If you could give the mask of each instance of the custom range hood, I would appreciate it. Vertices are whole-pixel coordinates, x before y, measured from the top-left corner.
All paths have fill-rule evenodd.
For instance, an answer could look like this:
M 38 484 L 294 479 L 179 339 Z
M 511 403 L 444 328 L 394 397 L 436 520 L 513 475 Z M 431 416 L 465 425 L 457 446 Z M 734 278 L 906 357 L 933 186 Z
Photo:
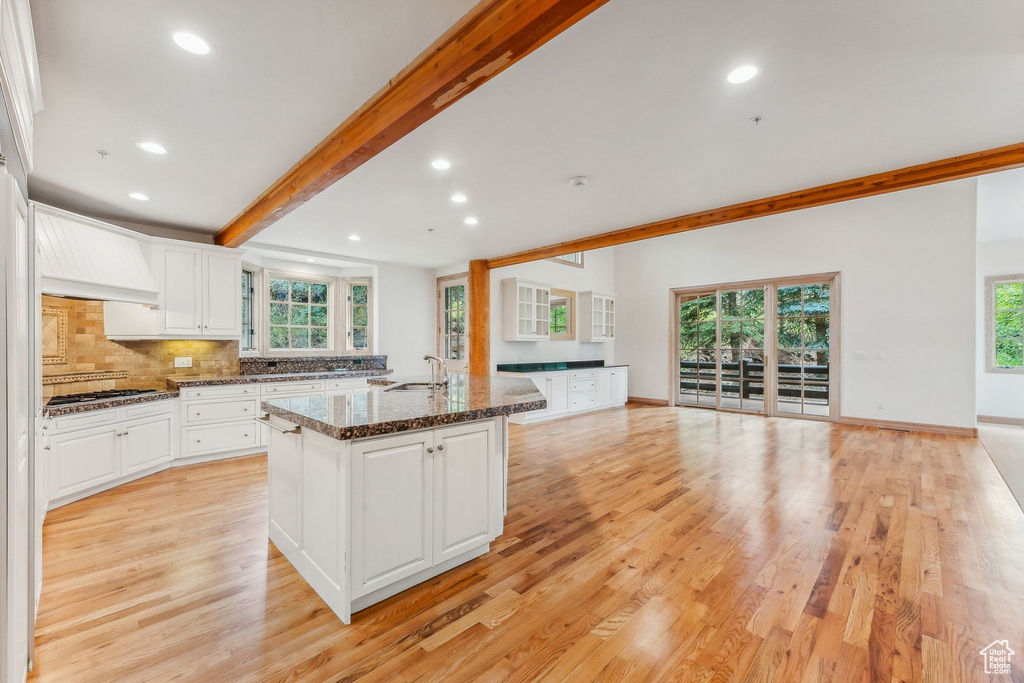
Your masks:
M 150 250 L 147 238 L 131 231 L 35 202 L 31 207 L 40 252 L 38 262 L 41 278 L 41 289 L 44 294 L 85 299 L 158 305 L 158 294 L 147 256 Z

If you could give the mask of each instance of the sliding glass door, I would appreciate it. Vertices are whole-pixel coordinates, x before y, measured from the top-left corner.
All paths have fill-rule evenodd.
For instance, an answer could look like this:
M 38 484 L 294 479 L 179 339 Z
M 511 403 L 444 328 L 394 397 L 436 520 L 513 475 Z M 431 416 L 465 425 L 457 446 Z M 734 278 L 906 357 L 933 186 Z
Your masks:
M 761 281 L 700 289 L 676 290 L 678 346 L 677 404 L 763 414 L 835 418 L 836 375 L 833 370 L 835 274 L 804 279 L 790 278 L 774 281 Z

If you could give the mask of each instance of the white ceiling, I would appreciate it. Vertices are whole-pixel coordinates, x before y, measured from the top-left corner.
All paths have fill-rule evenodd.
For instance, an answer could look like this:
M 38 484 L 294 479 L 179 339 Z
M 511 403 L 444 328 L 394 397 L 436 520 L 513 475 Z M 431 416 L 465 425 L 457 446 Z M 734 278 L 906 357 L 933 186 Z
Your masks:
M 866 0 L 859 2 L 614 0 L 393 146 L 258 236 L 261 243 L 434 267 L 501 254 L 695 211 L 1024 140 L 1024 4 L 1016 0 Z M 372 3 L 405 11 L 370 11 L 371 3 L 275 3 L 181 3 L 194 29 L 213 39 L 219 52 L 209 64 L 180 51 L 164 36 L 179 25 L 164 2 L 63 1 L 35 5 L 46 113 L 39 117 L 37 179 L 58 187 L 56 195 L 96 197 L 131 219 L 216 230 L 473 4 L 450 1 Z M 164 159 L 146 158 L 131 145 L 142 137 L 159 137 L 173 151 Z M 731 67 L 750 62 L 763 70 L 754 81 L 733 86 L 724 79 Z M 131 189 L 147 190 L 155 199 L 143 207 L 120 198 Z M 128 156 L 140 158 L 123 174 L 97 171 Z M 314 69 L 310 52 L 329 55 L 332 69 Z M 448 172 L 434 171 L 428 162 L 442 155 L 454 164 Z M 583 174 L 591 180 L 584 190 L 570 187 L 569 177 Z M 92 150 L 105 146 L 116 155 L 101 164 Z M 342 68 L 353 41 L 358 47 L 351 68 Z M 344 49 L 323 39 L 348 33 Z M 463 206 L 448 200 L 456 190 L 470 197 Z M 468 214 L 480 218 L 476 228 L 461 223 Z M 108 35 L 98 41 L 88 27 Z
M 213 232 L 219 229 L 470 9 L 476 0 L 385 0 L 173 0 L 31 0 L 45 107 L 35 120 L 36 168 L 30 179 L 30 194 L 35 198 L 107 218 Z M 214 44 L 214 55 L 196 56 L 179 49 L 170 37 L 179 29 L 198 33 Z M 169 150 L 165 156 L 152 155 L 135 147 L 142 140 L 157 140 Z M 152 198 L 146 203 L 126 197 L 139 190 Z M 105 161 L 95 152 L 100 149 L 111 153 Z
M 977 213 L 978 217 L 978 242 L 985 242 L 1010 239 L 1024 239 L 1024 168 L 979 177 L 978 186 Z

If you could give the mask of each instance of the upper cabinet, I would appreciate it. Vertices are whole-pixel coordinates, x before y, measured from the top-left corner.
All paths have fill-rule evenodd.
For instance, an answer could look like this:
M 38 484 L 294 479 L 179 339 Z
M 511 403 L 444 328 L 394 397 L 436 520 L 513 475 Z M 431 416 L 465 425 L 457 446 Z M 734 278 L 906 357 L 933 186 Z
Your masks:
M 234 339 L 241 337 L 241 258 L 235 251 L 224 248 L 197 246 L 182 242 L 162 241 L 153 246 L 154 275 L 159 289 L 159 307 L 155 309 L 106 301 L 104 308 L 105 334 L 112 339 L 170 338 L 178 339 L 201 338 Z
M 13 126 L 16 144 L 27 174 L 33 170 L 33 126 L 34 114 L 42 109 L 41 89 L 29 0 L 0 0 L 0 84 L 3 90 L 3 95 Z
M 615 338 L 615 296 L 590 291 L 578 293 L 578 304 L 580 313 L 579 336 L 580 341 L 587 342 L 612 342 Z
M 544 341 L 550 338 L 550 285 L 511 278 L 502 280 L 503 314 L 503 336 L 506 341 Z

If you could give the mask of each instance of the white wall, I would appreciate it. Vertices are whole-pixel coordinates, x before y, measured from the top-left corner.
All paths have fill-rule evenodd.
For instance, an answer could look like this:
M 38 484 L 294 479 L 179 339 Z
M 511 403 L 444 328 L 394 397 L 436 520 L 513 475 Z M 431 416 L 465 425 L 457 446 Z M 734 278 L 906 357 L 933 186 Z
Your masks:
M 491 340 L 490 359 L 492 372 L 498 363 L 591 359 L 602 359 L 609 363 L 614 360 L 615 342 L 597 343 L 564 340 L 533 342 L 505 342 L 503 336 L 503 322 L 502 280 L 513 277 L 549 284 L 554 288 L 575 291 L 596 291 L 604 293 L 616 294 L 615 277 L 615 256 L 612 248 L 586 252 L 583 269 L 547 260 L 534 262 L 492 270 L 490 274 L 491 314 Z M 579 317 L 577 311 L 576 320 L 578 325 Z
M 379 264 L 375 287 L 377 326 L 376 347 L 379 353 L 388 355 L 388 364 L 398 375 L 429 375 L 429 368 L 422 359 L 424 354 L 435 354 L 436 279 L 432 269 L 390 264 Z
M 985 355 L 986 345 L 985 332 L 987 312 L 985 301 L 985 278 L 989 276 L 1014 275 L 1024 273 L 1024 239 L 1009 239 L 979 243 L 977 254 L 977 292 L 976 299 L 977 321 L 977 414 L 987 416 L 1024 418 L 1024 374 L 985 373 Z M 1019 216 L 1017 220 L 1024 226 L 1024 216 Z M 984 196 L 979 194 L 979 203 Z
M 835 271 L 841 271 L 842 336 L 841 411 L 843 416 L 969 427 L 975 426 L 975 262 L 976 180 L 971 179 L 794 212 L 616 247 L 615 268 L 619 314 L 616 361 L 630 364 L 630 396 L 666 399 L 670 393 L 670 288 Z M 867 360 L 851 360 L 854 351 L 865 352 Z

